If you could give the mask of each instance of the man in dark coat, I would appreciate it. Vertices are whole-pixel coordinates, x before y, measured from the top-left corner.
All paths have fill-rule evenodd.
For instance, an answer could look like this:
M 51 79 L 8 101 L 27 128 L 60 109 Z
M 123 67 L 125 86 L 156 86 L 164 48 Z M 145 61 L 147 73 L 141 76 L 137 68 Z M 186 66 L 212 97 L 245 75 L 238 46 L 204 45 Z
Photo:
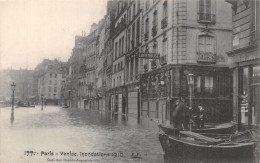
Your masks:
M 184 128 L 184 129 L 188 129 L 187 117 L 186 117 L 188 113 L 187 110 L 187 108 L 184 103 L 182 99 L 178 99 L 176 102 L 176 107 L 172 114 L 173 122 L 174 127 L 180 129 L 182 129 L 182 124 Z

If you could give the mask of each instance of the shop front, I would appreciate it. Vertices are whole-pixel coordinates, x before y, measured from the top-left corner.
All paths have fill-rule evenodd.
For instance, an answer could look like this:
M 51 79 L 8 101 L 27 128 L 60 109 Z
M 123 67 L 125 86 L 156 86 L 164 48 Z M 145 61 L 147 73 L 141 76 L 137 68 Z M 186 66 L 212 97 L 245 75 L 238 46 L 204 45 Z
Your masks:
M 149 72 L 142 75 L 141 80 L 142 111 L 142 116 L 147 116 L 160 122 L 161 123 L 172 123 L 172 113 L 175 108 L 175 101 L 181 97 L 185 99 L 185 104 L 189 107 L 196 108 L 194 107 L 203 106 L 206 112 L 209 122 L 219 123 L 231 121 L 232 119 L 232 100 L 231 96 L 232 86 L 231 72 L 228 67 L 222 67 L 202 65 L 168 65 L 161 68 Z M 188 80 L 188 77 L 191 73 L 193 77 L 193 81 L 191 86 Z

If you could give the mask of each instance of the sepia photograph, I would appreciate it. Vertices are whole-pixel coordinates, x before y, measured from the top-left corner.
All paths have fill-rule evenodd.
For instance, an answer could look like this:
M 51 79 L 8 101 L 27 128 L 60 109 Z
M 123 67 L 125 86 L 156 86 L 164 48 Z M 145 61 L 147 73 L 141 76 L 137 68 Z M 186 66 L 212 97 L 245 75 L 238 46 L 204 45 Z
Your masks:
M 260 0 L 0 0 L 0 163 L 150 163 L 260 163 Z

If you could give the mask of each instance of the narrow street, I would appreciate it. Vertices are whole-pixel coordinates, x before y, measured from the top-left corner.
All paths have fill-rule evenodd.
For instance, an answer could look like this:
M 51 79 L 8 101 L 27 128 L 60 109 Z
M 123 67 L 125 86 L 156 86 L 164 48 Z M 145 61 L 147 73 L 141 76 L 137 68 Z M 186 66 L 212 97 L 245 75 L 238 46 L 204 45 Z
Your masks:
M 42 111 L 40 106 L 36 106 L 36 108 L 15 108 L 14 113 L 14 119 L 11 123 L 11 108 L 0 108 L 0 134 L 1 146 L 0 155 L 2 163 L 6 163 L 51 162 L 49 159 L 62 159 L 62 162 L 67 162 L 63 159 L 68 159 L 97 160 L 97 162 L 131 162 L 135 159 L 141 162 L 163 162 L 163 152 L 158 139 L 158 129 L 156 125 L 152 120 L 138 125 L 130 124 L 126 122 L 118 120 L 116 121 L 111 121 L 110 117 L 96 112 L 84 111 L 59 108 L 61 107 L 48 106 Z M 79 155 L 81 153 L 87 153 L 97 152 L 108 153 L 123 153 L 122 157 L 114 156 L 109 156 L 103 157 L 99 156 L 95 157 Z M 65 156 L 60 153 L 62 152 L 70 152 L 77 153 L 77 156 Z M 42 155 L 42 152 L 50 152 L 54 152 L 54 156 L 48 155 Z M 24 151 L 33 151 L 35 155 L 28 154 Z

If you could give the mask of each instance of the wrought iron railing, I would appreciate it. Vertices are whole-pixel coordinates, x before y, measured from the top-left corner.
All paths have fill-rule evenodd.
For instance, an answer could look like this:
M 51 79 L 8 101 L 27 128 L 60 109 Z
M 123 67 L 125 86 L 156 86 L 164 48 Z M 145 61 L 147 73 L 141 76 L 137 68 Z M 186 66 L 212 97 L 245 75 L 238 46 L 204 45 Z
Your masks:
M 162 56 L 160 58 L 160 64 L 163 65 L 167 64 L 166 55 Z
M 144 72 L 148 72 L 149 67 L 149 63 L 146 63 L 144 66 Z
M 153 25 L 152 30 L 152 36 L 155 36 L 157 33 L 157 25 Z
M 148 41 L 149 37 L 149 32 L 146 32 L 144 35 L 144 41 Z
M 157 67 L 157 65 L 156 60 L 152 60 L 151 63 L 151 67 L 152 69 L 156 69 Z
M 168 17 L 164 17 L 161 21 L 161 29 L 163 29 L 167 27 L 168 23 Z

